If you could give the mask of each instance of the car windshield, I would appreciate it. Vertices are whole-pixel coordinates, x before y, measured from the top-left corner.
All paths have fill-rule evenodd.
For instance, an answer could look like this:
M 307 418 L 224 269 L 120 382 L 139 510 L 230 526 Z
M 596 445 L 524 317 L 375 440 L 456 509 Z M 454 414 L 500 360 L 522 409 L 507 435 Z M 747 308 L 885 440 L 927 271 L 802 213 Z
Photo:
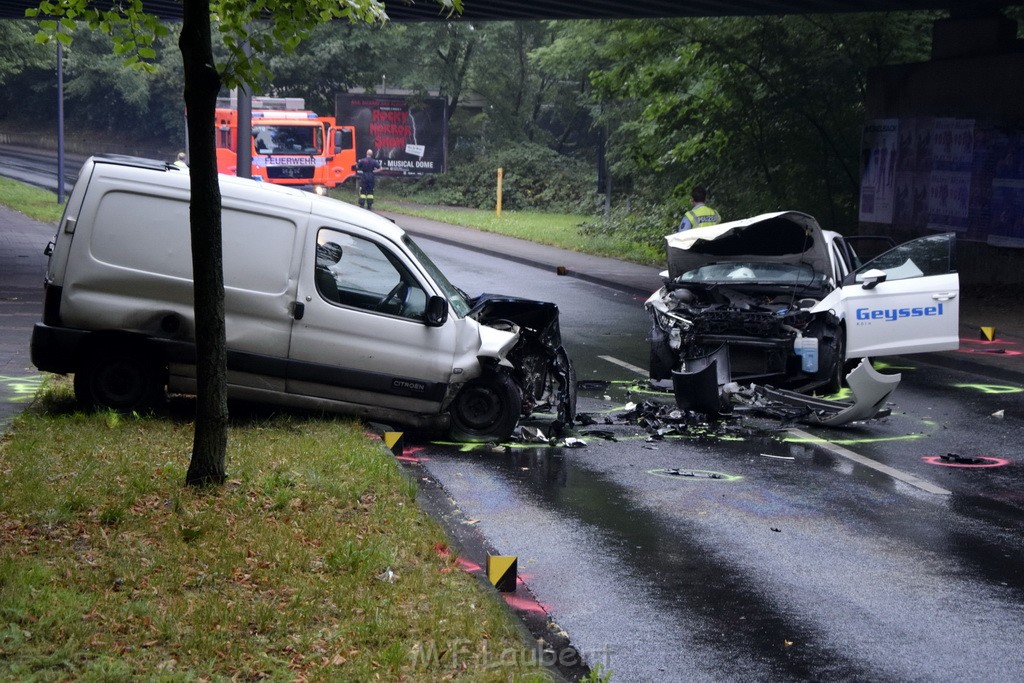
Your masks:
M 450 282 L 443 273 L 408 235 L 404 235 L 402 239 L 431 277 L 444 293 L 458 317 L 462 318 L 468 313 L 471 307 L 461 291 Z
M 750 262 L 725 262 L 708 264 L 684 273 L 677 278 L 676 282 L 685 283 L 726 284 L 786 285 L 805 286 L 812 285 L 820 282 L 824 276 L 815 272 L 809 264 L 797 264 Z

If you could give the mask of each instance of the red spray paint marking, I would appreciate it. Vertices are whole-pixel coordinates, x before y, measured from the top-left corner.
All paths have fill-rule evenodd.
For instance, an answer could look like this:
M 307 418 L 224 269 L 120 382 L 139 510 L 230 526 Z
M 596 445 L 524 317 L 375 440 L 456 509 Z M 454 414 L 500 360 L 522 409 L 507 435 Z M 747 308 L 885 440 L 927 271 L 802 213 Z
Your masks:
M 502 596 L 507 604 L 514 609 L 525 612 L 533 612 L 543 614 L 548 614 L 547 608 L 532 597 L 509 593 L 504 593 Z
M 1007 347 L 1015 347 L 1018 343 L 1002 340 L 996 340 L 990 341 L 981 339 L 961 338 L 960 339 L 960 348 L 956 350 L 961 353 L 1006 356 L 1019 356 L 1024 355 L 1024 351 Z
M 472 573 L 480 572 L 482 570 L 481 566 L 475 563 L 469 561 L 461 557 L 457 557 L 456 561 L 460 567 L 462 569 L 467 572 Z

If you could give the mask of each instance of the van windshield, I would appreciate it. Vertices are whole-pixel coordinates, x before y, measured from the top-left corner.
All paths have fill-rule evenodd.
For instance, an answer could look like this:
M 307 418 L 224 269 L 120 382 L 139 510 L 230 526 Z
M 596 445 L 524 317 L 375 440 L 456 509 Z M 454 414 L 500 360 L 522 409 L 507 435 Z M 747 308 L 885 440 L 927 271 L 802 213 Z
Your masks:
M 462 318 L 467 315 L 471 307 L 464 294 L 448 280 L 441 270 L 434 264 L 426 254 L 412 239 L 409 235 L 403 235 L 402 240 L 429 274 L 433 280 L 444 293 L 458 317 Z

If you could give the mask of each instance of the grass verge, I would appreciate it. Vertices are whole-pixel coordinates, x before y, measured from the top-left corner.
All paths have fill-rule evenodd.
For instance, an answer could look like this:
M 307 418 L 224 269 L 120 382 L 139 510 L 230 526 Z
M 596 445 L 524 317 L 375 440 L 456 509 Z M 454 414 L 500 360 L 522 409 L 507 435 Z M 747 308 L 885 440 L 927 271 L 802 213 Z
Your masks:
M 365 436 L 357 422 L 276 417 L 231 425 L 228 485 L 212 491 L 184 488 L 193 424 L 170 418 L 77 413 L 68 381 L 49 377 L 36 399 L 0 444 L 0 473 L 5 483 L 0 505 L 0 680 L 447 680 L 549 680 L 547 673 L 534 665 L 506 608 L 445 555 L 445 535 L 415 504 L 415 485 L 404 477 L 387 448 Z
M 661 265 L 664 260 L 664 254 L 651 246 L 603 236 L 589 236 L 581 232 L 580 226 L 586 221 L 595 219 L 579 214 L 568 214 L 525 211 L 503 211 L 499 217 L 494 210 L 425 205 L 409 201 L 377 200 L 374 205 L 375 210 L 404 214 L 514 237 L 573 251 L 650 265 Z M 351 192 L 347 189 L 332 191 L 331 196 L 352 203 Z
M 26 185 L 20 182 L 0 177 L 0 204 L 22 213 L 36 221 L 57 225 L 63 212 L 64 206 L 57 203 L 56 193 Z

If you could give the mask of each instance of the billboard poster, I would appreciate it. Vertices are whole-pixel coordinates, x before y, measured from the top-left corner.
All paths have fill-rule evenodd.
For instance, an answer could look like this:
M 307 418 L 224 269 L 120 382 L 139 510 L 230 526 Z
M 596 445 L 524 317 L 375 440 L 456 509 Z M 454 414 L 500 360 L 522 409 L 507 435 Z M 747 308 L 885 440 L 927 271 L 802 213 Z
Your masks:
M 899 123 L 899 144 L 897 152 L 895 200 L 893 226 L 920 228 L 926 226 L 928 214 L 928 190 L 932 165 L 931 152 L 931 119 L 901 119 Z
M 995 153 L 995 163 L 992 181 L 991 224 L 987 242 L 997 246 L 1024 247 L 1024 133 L 1018 132 L 999 135 L 992 146 Z
M 928 229 L 965 231 L 970 227 L 969 214 L 974 147 L 975 123 L 972 119 L 940 119 L 934 119 L 931 145 L 932 167 L 928 206 Z
M 346 93 L 336 95 L 335 119 L 339 125 L 351 125 L 355 127 L 358 156 L 362 157 L 367 149 L 372 149 L 382 165 L 380 173 L 391 175 L 425 175 L 445 172 L 447 153 L 447 100 L 443 98 L 414 98 L 398 95 L 359 94 Z
M 870 121 L 865 125 L 861 145 L 861 168 L 860 221 L 867 222 L 892 224 L 895 202 L 897 151 L 899 136 L 899 122 L 896 118 Z

